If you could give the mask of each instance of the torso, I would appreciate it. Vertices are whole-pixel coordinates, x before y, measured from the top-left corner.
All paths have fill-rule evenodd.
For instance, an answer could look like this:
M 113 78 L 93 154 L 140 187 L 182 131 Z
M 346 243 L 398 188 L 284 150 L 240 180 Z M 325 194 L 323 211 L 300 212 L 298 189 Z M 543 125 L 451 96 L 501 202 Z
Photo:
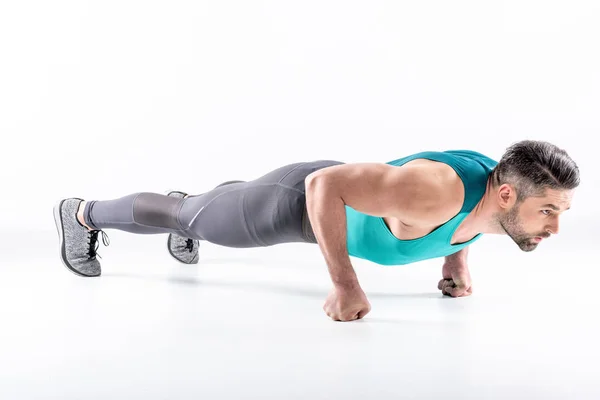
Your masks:
M 420 238 L 427 235 L 437 228 L 445 223 L 458 213 L 462 207 L 464 199 L 464 186 L 460 178 L 453 168 L 444 163 L 425 159 L 417 159 L 408 162 L 399 168 L 409 164 L 431 169 L 432 176 L 437 175 L 443 181 L 445 187 L 447 182 L 447 191 L 443 195 L 451 200 L 444 203 L 444 207 L 439 213 L 446 216 L 441 220 L 434 224 L 427 224 L 420 221 L 412 221 L 406 218 L 402 220 L 392 217 L 382 217 L 391 233 L 400 240 L 408 240 Z M 457 238 L 453 236 L 452 243 L 457 242 Z M 439 196 L 439 194 L 433 194 L 432 195 Z

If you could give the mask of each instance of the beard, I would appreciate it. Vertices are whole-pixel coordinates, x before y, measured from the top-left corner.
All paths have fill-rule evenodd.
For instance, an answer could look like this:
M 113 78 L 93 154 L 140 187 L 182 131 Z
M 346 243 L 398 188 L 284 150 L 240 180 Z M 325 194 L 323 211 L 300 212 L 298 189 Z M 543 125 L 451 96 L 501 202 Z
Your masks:
M 531 235 L 524 230 L 522 222 L 519 217 L 519 206 L 517 204 L 505 214 L 499 214 L 497 217 L 497 221 L 507 234 L 519 247 L 522 251 L 529 252 L 535 250 L 539 244 L 531 241 L 535 236 L 544 236 L 542 235 Z

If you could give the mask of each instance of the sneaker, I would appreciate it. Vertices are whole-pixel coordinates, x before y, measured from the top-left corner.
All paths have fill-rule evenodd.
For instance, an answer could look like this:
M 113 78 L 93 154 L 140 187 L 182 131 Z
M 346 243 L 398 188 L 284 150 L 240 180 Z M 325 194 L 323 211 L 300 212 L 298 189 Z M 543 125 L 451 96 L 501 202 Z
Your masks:
M 174 234 L 169 234 L 167 244 L 169 252 L 177 261 L 187 264 L 197 264 L 199 260 L 199 241 L 197 240 L 184 237 Z M 181 198 L 185 197 L 187 193 L 176 191 L 169 191 L 166 196 Z
M 101 267 L 97 257 L 97 250 L 99 246 L 98 239 L 98 234 L 102 232 L 102 240 L 105 246 L 109 245 L 108 237 L 104 231 L 98 230 L 89 230 L 78 221 L 76 216 L 80 203 L 84 200 L 77 198 L 70 198 L 59 201 L 54 208 L 54 217 L 59 237 L 60 251 L 60 256 L 63 263 L 69 270 L 77 275 L 87 277 L 96 277 L 101 275 Z
M 169 252 L 176 260 L 186 264 L 197 264 L 199 260 L 199 256 L 198 252 L 199 246 L 199 241 L 194 239 L 187 238 L 174 234 L 169 234 L 167 244 Z M 168 196 L 180 198 L 187 196 L 187 193 L 179 191 L 170 191 L 165 194 Z M 215 187 L 215 188 L 226 185 L 246 181 L 237 180 L 233 180 L 222 183 Z

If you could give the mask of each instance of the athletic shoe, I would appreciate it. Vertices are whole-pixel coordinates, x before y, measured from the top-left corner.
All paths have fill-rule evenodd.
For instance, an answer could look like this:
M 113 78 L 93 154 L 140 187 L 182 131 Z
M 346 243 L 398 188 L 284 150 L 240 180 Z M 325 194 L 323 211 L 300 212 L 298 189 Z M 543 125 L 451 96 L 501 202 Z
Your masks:
M 170 254 L 178 261 L 187 264 L 197 264 L 199 259 L 199 241 L 197 240 L 184 237 L 174 234 L 169 234 L 167 242 L 167 246 Z M 169 191 L 166 196 L 181 198 L 185 197 L 188 194 L 178 191 Z
M 170 254 L 177 260 L 186 264 L 197 264 L 199 260 L 199 241 L 194 239 L 187 238 L 174 234 L 169 234 L 167 245 Z M 182 198 L 188 194 L 180 191 L 171 191 L 167 192 L 167 196 Z M 214 188 L 234 183 L 245 182 L 240 180 L 233 180 L 222 183 Z
M 70 198 L 59 201 L 54 208 L 54 217 L 59 237 L 60 252 L 60 256 L 63 263 L 69 270 L 77 275 L 85 277 L 96 277 L 101 275 L 101 266 L 97 258 L 97 250 L 99 246 L 98 239 L 98 234 L 102 232 L 102 240 L 105 246 L 109 245 L 108 237 L 104 231 L 98 230 L 90 230 L 81 224 L 77 219 L 76 215 L 80 204 L 84 200 L 77 198 Z

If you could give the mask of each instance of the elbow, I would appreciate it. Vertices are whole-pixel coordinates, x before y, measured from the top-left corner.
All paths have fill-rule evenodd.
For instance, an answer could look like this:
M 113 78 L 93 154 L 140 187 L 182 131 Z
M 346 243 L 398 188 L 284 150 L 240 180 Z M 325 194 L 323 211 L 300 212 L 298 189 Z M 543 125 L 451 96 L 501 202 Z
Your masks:
M 315 171 L 307 176 L 305 179 L 305 193 L 307 204 L 308 205 L 322 202 L 335 196 L 333 196 L 334 189 L 330 179 L 320 171 Z
M 307 196 L 312 195 L 316 191 L 318 187 L 322 187 L 324 178 L 323 173 L 318 170 L 313 172 L 306 177 L 304 181 L 305 185 L 305 191 Z
M 305 186 L 307 189 L 310 185 L 312 188 L 317 181 L 321 181 L 323 177 L 323 173 L 321 170 L 317 170 L 307 175 L 304 181 L 305 181 Z

